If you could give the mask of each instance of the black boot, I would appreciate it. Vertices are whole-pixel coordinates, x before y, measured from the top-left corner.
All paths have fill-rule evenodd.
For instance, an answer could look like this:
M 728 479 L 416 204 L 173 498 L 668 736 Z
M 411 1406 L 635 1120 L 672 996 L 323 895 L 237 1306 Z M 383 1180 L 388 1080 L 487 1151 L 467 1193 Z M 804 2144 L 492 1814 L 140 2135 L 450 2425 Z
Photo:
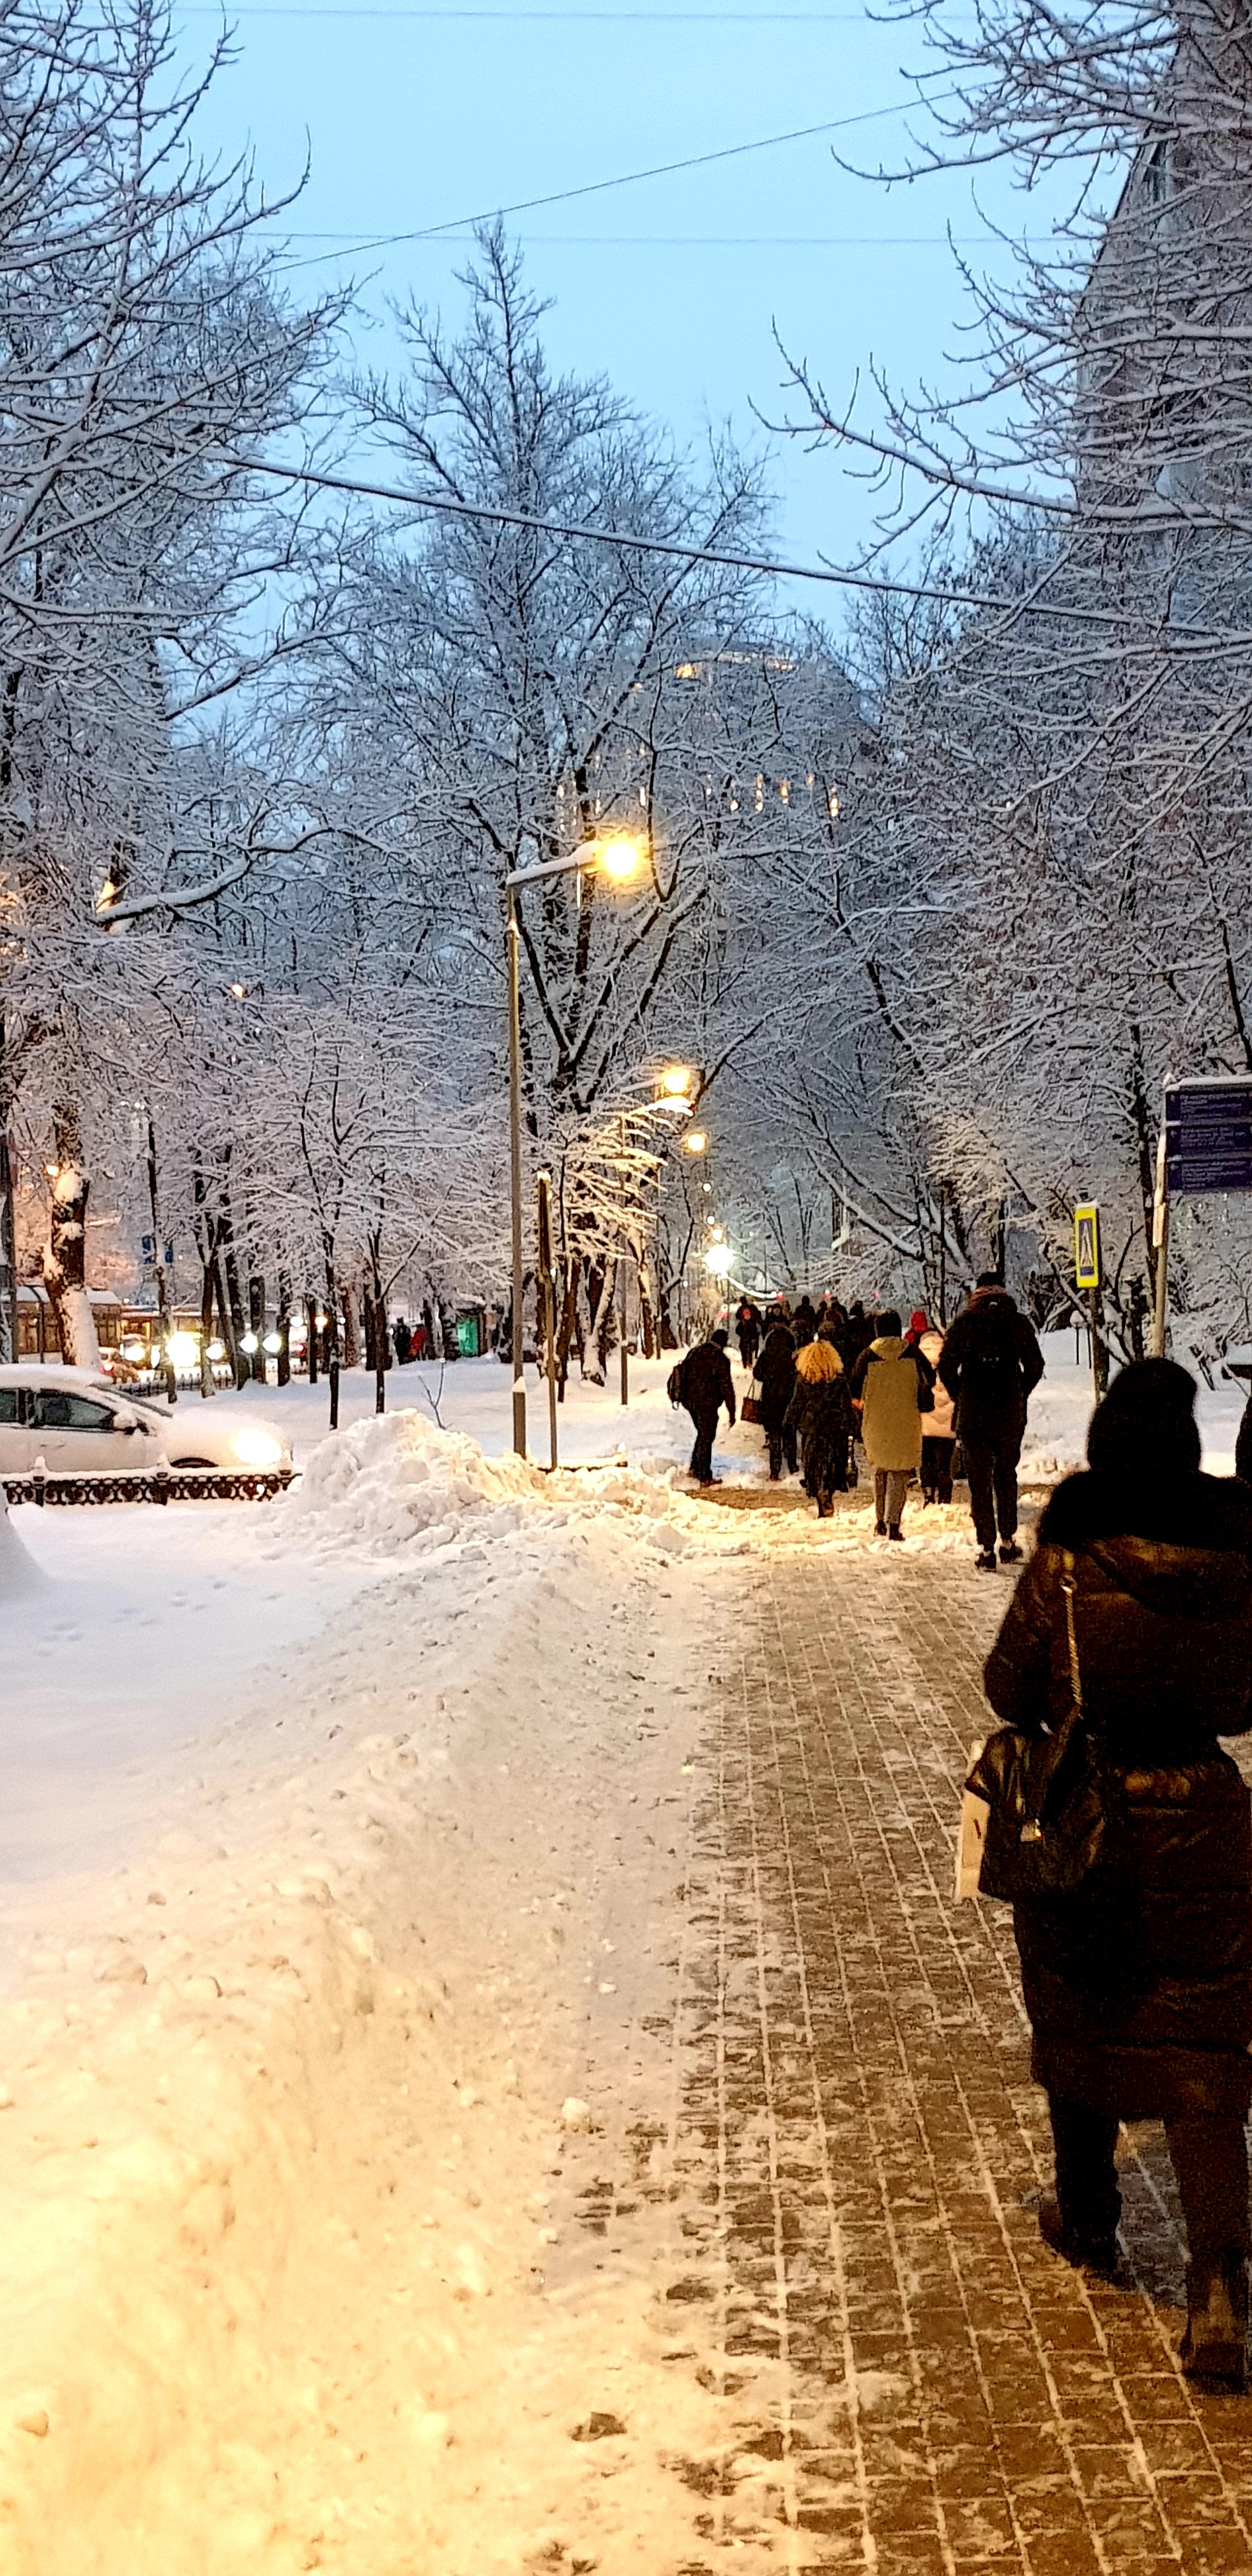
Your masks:
M 1188 2267 L 1187 2278 L 1188 2319 L 1180 2349 L 1181 2367 L 1188 2378 L 1219 2382 L 1233 2391 L 1246 2392 L 1249 2383 L 1247 2345 L 1249 2302 L 1247 2258 L 1236 2250 Z
M 1106 2276 L 1115 2273 L 1117 2262 L 1116 2232 L 1096 2237 L 1083 2236 L 1065 2227 L 1058 2200 L 1053 2197 L 1043 2200 L 1038 2212 L 1039 2229 L 1045 2243 L 1075 2268 L 1087 2268 Z

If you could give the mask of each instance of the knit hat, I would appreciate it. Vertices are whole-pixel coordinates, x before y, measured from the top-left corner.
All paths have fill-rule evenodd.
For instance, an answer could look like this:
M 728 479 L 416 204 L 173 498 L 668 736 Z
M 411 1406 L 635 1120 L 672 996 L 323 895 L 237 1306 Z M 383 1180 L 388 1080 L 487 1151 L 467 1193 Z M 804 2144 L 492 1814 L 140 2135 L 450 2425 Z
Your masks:
M 917 1309 L 910 1315 L 909 1328 L 909 1333 L 921 1335 L 929 1330 L 929 1322 L 925 1310 Z

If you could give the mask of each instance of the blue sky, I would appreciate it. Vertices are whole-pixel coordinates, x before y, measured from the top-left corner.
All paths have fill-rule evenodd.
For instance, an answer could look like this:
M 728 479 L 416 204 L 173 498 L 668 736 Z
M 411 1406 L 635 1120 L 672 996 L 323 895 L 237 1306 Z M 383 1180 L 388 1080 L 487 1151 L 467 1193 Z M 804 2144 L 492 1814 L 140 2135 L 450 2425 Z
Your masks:
M 455 276 L 470 252 L 464 231 L 364 252 L 344 238 L 438 227 L 493 207 L 835 119 L 870 119 L 837 136 L 817 136 L 513 216 L 533 285 L 555 301 L 547 329 L 554 356 L 568 368 L 609 375 L 621 392 L 690 443 L 720 422 L 769 447 L 780 553 L 847 561 L 870 534 L 874 501 L 833 455 L 765 436 L 752 407 L 776 419 L 786 406 L 775 336 L 810 360 L 836 403 L 876 364 L 899 382 L 947 376 L 969 318 L 945 225 L 966 240 L 983 230 L 967 178 L 947 177 L 887 189 L 837 168 L 831 145 L 869 169 L 906 155 L 907 117 L 920 128 L 905 70 L 934 68 L 912 23 L 883 26 L 849 8 L 824 15 L 793 6 L 626 13 L 619 1 L 547 17 L 502 0 L 494 13 L 441 8 L 293 6 L 230 10 L 239 56 L 213 90 L 201 137 L 232 152 L 250 144 L 269 193 L 292 186 L 309 156 L 310 181 L 290 221 L 290 250 L 308 281 L 351 273 L 363 282 L 356 340 L 363 363 L 386 366 L 395 355 L 387 302 L 412 292 L 454 320 L 463 302 Z M 189 60 L 204 55 L 220 22 L 210 7 L 178 6 L 175 20 Z M 1021 225 L 1022 203 L 997 173 L 979 186 L 983 208 Z M 803 594 L 818 613 L 838 616 L 830 593 Z

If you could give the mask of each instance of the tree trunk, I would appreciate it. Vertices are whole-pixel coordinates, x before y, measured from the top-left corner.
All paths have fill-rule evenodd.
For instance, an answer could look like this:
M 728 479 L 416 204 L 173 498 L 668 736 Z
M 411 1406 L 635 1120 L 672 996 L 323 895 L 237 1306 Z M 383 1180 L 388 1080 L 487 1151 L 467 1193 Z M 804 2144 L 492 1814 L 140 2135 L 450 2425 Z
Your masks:
M 202 1398 L 209 1398 L 215 1390 L 208 1345 L 213 1337 L 212 1321 L 213 1316 L 215 1261 L 211 1253 L 207 1259 L 202 1257 L 201 1327 L 200 1334 L 200 1374 Z
M 100 1349 L 85 1282 L 86 1215 L 91 1179 L 82 1167 L 81 1125 L 76 1107 L 63 1103 L 54 1114 L 57 1168 L 52 1184 L 50 1239 L 43 1256 L 43 1277 L 55 1320 L 63 1359 L 72 1366 L 99 1369 Z
M 345 1365 L 351 1368 L 359 1366 L 361 1357 L 355 1296 L 349 1283 L 344 1282 L 339 1293 L 343 1320 L 343 1349 Z
M 278 1309 L 276 1321 L 280 1344 L 277 1360 L 277 1382 L 280 1387 L 289 1384 L 291 1375 L 290 1330 L 292 1315 L 292 1283 L 289 1275 L 280 1269 L 278 1276 Z
M 224 1335 L 229 1347 L 237 1389 L 248 1383 L 249 1373 L 247 1358 L 240 1348 L 245 1326 L 238 1267 L 234 1246 L 232 1220 L 226 1206 L 220 1220 L 221 1264 L 229 1311 L 224 1318 Z
M 267 1383 L 267 1366 L 263 1344 L 266 1326 L 266 1311 L 265 1288 L 263 1279 L 250 1275 L 248 1283 L 248 1304 L 249 1330 L 256 1340 L 257 1348 L 247 1355 L 250 1375 L 253 1381 L 263 1384 Z

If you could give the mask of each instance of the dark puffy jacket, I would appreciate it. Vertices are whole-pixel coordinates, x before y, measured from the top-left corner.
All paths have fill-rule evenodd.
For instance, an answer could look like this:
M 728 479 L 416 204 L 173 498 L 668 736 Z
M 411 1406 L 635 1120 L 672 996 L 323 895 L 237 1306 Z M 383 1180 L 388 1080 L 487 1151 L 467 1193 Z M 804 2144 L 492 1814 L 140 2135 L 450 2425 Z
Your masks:
M 791 1333 L 784 1325 L 774 1325 L 767 1334 L 758 1359 L 755 1372 L 761 1421 L 765 1428 L 782 1426 L 795 1385 L 795 1344 Z
M 1027 1398 L 1044 1373 L 1044 1361 L 1035 1332 L 1005 1290 L 979 1288 L 946 1333 L 938 1374 L 954 1400 L 956 1436 L 974 1443 L 1025 1426 Z
M 1235 1473 L 1237 1477 L 1252 1486 L 1252 1397 L 1250 1397 L 1241 1416 L 1236 1442 L 1235 1457 Z
M 1041 1524 L 1039 1550 L 1022 1579 L 985 1670 L 986 1693 L 1001 1720 L 1031 1732 L 1060 1721 L 1070 1701 L 1062 1576 L 1068 1550 L 1075 1566 L 1075 1617 L 1085 1710 L 1103 1729 L 1121 1812 L 1111 1871 L 1072 1898 L 1017 1905 L 1015 1923 L 1037 2080 L 1053 2093 L 1127 2119 L 1248 2110 L 1252 2081 L 1252 1843 L 1248 1791 L 1216 1736 L 1245 1733 L 1252 1724 L 1252 1491 L 1194 1472 L 1158 1494 L 1132 1493 L 1101 1474 L 1076 1475 L 1056 1490 Z
M 855 1426 L 847 1382 L 842 1373 L 833 1380 L 808 1381 L 797 1374 L 786 1417 L 787 1426 L 797 1432 L 805 1481 L 811 1494 L 845 1490 L 847 1482 L 848 1443 Z
M 681 1365 L 682 1381 L 682 1403 L 694 1419 L 716 1416 L 724 1403 L 731 1425 L 736 1419 L 736 1404 L 731 1367 L 724 1348 L 710 1340 L 691 1350 Z

